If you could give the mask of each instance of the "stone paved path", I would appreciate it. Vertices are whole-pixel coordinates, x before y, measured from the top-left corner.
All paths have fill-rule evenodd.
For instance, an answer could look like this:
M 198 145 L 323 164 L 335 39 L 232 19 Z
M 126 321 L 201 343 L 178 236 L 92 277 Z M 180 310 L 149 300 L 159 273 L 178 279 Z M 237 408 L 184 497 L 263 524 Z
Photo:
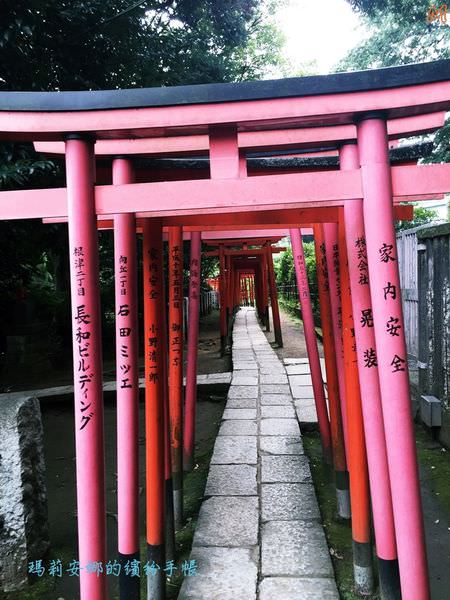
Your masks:
M 258 324 L 253 308 L 244 308 L 237 314 L 233 334 L 233 376 L 219 434 L 216 441 L 203 502 L 194 538 L 191 559 L 197 560 L 197 575 L 185 579 L 179 595 L 180 600 L 313 600 L 339 600 L 331 562 L 322 526 L 308 462 L 303 449 L 294 400 L 285 367 L 275 354 Z

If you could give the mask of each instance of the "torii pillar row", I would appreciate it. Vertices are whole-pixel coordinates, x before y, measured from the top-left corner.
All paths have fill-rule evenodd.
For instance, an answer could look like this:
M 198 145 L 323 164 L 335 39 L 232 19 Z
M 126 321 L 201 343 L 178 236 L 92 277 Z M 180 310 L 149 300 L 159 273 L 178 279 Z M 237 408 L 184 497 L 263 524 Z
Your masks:
M 295 228 L 290 230 L 291 243 L 297 282 L 298 292 L 301 310 L 304 332 L 311 375 L 316 409 L 322 445 L 324 459 L 327 464 L 331 464 L 332 460 L 332 452 L 330 426 L 326 402 L 315 328 L 308 280 L 301 235 L 301 231 Z
M 373 358 L 369 364 L 378 364 L 378 368 L 396 536 L 401 585 L 402 597 L 409 600 L 429 600 L 430 596 L 415 439 L 411 410 L 409 380 L 395 233 L 393 222 L 393 209 L 391 171 L 389 161 L 386 122 L 381 117 L 372 116 L 358 123 L 357 130 L 363 192 L 363 205 L 371 297 L 376 348 L 367 348 L 367 359 Z
M 401 600 L 395 533 L 383 417 L 377 364 L 367 368 L 371 348 L 375 348 L 375 342 L 370 291 L 362 199 L 355 199 L 344 204 L 344 216 L 345 234 L 354 328 L 361 395 L 361 406 L 363 418 L 370 486 L 372 514 L 374 527 L 380 589 L 383 600 Z M 359 167 L 358 147 L 354 144 L 346 144 L 340 150 L 341 169 L 350 169 Z

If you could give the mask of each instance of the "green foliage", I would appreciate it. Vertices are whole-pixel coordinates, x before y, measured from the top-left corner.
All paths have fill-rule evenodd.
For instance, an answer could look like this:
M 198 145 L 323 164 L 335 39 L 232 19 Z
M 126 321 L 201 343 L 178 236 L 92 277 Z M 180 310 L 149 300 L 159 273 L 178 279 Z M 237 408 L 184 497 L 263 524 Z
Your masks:
M 14 90 L 41 90 L 96 89 L 156 86 L 233 80 L 260 76 L 266 66 L 279 60 L 279 41 L 271 37 L 268 17 L 274 10 L 275 0 L 227 0 L 149 0 L 129 10 L 133 3 L 128 0 L 26 0 L 4 0 L 2 4 L 2 30 L 0 34 L 0 88 Z
M 343 60 L 336 66 L 336 70 L 359 70 L 386 67 L 411 63 L 429 62 L 434 60 L 450 58 L 450 27 L 437 19 L 432 22 L 427 21 L 428 10 L 432 4 L 439 8 L 443 3 L 426 0 L 348 0 L 349 4 L 360 14 L 362 22 L 369 34 L 361 43 L 351 50 Z M 449 144 L 450 140 L 450 121 L 436 133 L 432 154 L 425 162 L 446 162 L 450 160 Z
M 450 28 L 437 22 L 427 23 L 427 15 L 430 4 L 427 0 L 386 0 L 382 1 L 354 0 L 349 3 L 360 12 L 362 22 L 368 31 L 368 37 L 350 51 L 344 59 L 337 65 L 338 70 L 353 70 L 385 67 L 409 63 L 424 62 L 450 57 Z
M 234 81 L 261 77 L 266 69 L 281 64 L 281 37 L 272 25 L 272 16 L 281 0 L 149 0 L 139 5 L 129 0 L 2 0 L 1 7 L 0 49 L 0 90 L 24 91 L 85 90 L 143 87 Z M 68 269 L 66 226 L 43 226 L 39 221 L 0 223 L 0 253 L 3 259 L 0 272 L 0 354 L 6 336 L 13 333 L 20 320 L 12 318 L 18 295 L 25 292 L 28 305 L 39 306 L 52 295 L 51 285 L 66 293 L 64 325 L 60 324 L 57 334 L 69 334 Z M 12 144 L 0 143 L 0 189 L 64 186 L 64 176 L 59 166 L 37 156 L 30 144 Z M 111 330 L 114 314 L 114 283 L 112 259 L 112 236 L 106 233 L 99 236 L 101 301 L 105 328 Z M 208 277 L 217 267 L 217 260 L 205 260 L 201 274 Z
M 320 322 L 320 312 L 318 300 L 318 293 L 316 269 L 316 263 L 314 242 L 305 242 L 303 246 L 311 298 L 313 306 L 313 311 L 316 322 Z M 274 264 L 276 273 L 277 286 L 280 290 L 280 295 L 283 295 L 283 289 L 290 286 L 294 288 L 297 286 L 296 279 L 295 269 L 291 247 L 289 247 Z M 295 305 L 298 306 L 298 300 L 295 300 Z
M 413 228 L 438 220 L 439 217 L 437 212 L 431 209 L 419 206 L 414 206 L 414 217 L 412 221 L 397 221 L 395 227 L 396 231 L 400 231 Z

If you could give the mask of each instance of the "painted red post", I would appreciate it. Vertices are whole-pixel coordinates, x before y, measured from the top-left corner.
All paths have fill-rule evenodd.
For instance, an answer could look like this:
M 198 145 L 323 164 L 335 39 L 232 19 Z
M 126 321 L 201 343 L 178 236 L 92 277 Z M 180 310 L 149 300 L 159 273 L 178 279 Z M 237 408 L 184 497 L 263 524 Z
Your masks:
M 174 512 L 173 487 L 171 457 L 170 423 L 169 404 L 168 365 L 168 349 L 167 329 L 165 329 L 165 334 L 162 339 L 162 354 L 164 358 L 163 363 L 164 397 L 164 461 L 165 483 L 165 555 L 166 561 L 175 559 L 176 553 L 175 535 Z M 163 323 L 167 324 L 167 315 L 166 302 L 162 302 L 162 311 Z M 163 277 L 162 287 L 163 285 L 162 297 L 166 299 L 165 281 Z
M 270 291 L 270 299 L 272 311 L 273 324 L 275 341 L 279 347 L 283 347 L 283 342 L 281 324 L 279 308 L 275 275 L 273 262 L 273 258 L 271 246 L 269 244 L 266 248 L 266 257 L 268 269 L 268 284 Z
M 262 278 L 263 300 L 264 312 L 264 316 L 266 331 L 270 332 L 270 324 L 269 301 L 268 276 L 268 263 L 266 254 L 262 254 L 261 257 Z
M 183 523 L 183 403 L 183 242 L 182 227 L 170 227 L 168 236 L 169 292 L 169 371 L 169 406 L 173 488 L 175 529 L 179 530 Z
M 344 217 L 353 313 L 355 315 L 354 324 L 360 385 L 364 392 L 361 397 L 369 473 L 370 487 L 380 588 L 383 600 L 401 600 L 401 596 L 389 475 L 378 372 L 378 368 L 375 364 L 370 368 L 366 368 L 366 359 L 370 354 L 370 349 L 375 349 L 375 342 L 372 313 L 363 212 L 363 199 L 357 199 L 344 203 Z M 341 167 L 359 165 L 357 145 L 345 145 L 341 150 Z
M 253 275 L 250 279 L 250 302 L 253 307 L 255 304 L 255 275 Z
M 340 406 L 339 389 L 331 312 L 328 272 L 326 256 L 325 240 L 322 225 L 314 225 L 314 237 L 320 309 L 327 380 L 327 389 L 329 405 L 330 423 L 332 450 L 337 499 L 338 513 L 341 518 L 347 519 L 351 518 L 349 488 L 349 479 L 347 468 Z
M 221 354 L 224 355 L 226 351 L 227 341 L 227 330 L 226 307 L 226 293 L 225 270 L 225 257 L 223 243 L 219 247 L 219 291 L 220 313 L 220 326 L 221 348 Z
M 349 439 L 347 460 L 350 480 L 350 495 L 352 514 L 353 565 L 355 589 L 360 595 L 370 595 L 373 591 L 374 582 L 372 564 L 370 500 L 368 472 L 361 401 L 361 396 L 357 362 L 356 346 L 347 257 L 343 209 L 341 209 L 339 224 L 339 265 L 341 285 L 342 322 L 345 385 L 347 398 L 348 438 Z
M 99 286 L 99 265 L 97 239 L 97 227 L 95 214 L 93 166 L 94 162 L 94 145 L 92 141 L 73 135 L 66 140 L 66 166 L 72 314 L 74 381 L 75 433 L 77 490 L 78 536 L 80 575 L 80 600 L 106 600 L 106 573 L 89 572 L 85 567 L 90 563 L 105 564 L 106 554 L 105 464 L 104 449 L 104 424 L 103 407 L 101 329 Z
M 340 406 L 342 417 L 342 425 L 343 429 L 346 454 L 348 457 L 348 439 L 347 422 L 346 395 L 344 371 L 344 360 L 342 338 L 342 317 L 341 294 L 341 284 L 339 268 L 338 223 L 326 223 L 323 225 L 328 273 L 329 292 L 334 343 L 336 354 L 336 362 L 339 388 Z
M 367 351 L 366 369 L 378 361 L 378 367 L 396 535 L 402 597 L 409 600 L 429 600 L 430 596 L 415 440 L 411 411 L 409 381 L 395 234 L 393 222 L 393 205 L 386 125 L 384 119 L 372 117 L 360 122 L 357 128 L 364 199 L 363 204 L 374 328 L 376 346 Z
M 301 231 L 297 228 L 289 229 L 300 304 L 305 338 L 311 374 L 315 403 L 322 445 L 324 459 L 327 464 L 332 464 L 331 433 L 323 382 L 315 328 L 308 280 L 301 235 Z
M 200 278 L 201 268 L 201 232 L 191 232 L 191 239 L 190 270 L 188 333 L 186 384 L 186 393 L 184 421 L 184 435 L 183 440 L 184 450 L 183 465 L 185 471 L 192 471 L 194 462 L 195 424 L 197 381 L 197 364 L 199 325 Z
M 118 508 L 118 546 L 119 558 L 122 565 L 119 582 L 121 600 L 137 600 L 140 596 L 139 578 L 127 577 L 124 567 L 127 561 L 140 560 L 139 523 L 139 460 L 138 453 L 139 431 L 139 396 L 137 276 L 136 221 L 134 214 L 122 214 L 114 215 L 115 304 L 116 312 L 116 348 L 117 424 L 117 486 Z M 132 163 L 129 159 L 115 158 L 112 164 L 113 185 L 131 184 L 134 180 Z
M 163 283 L 163 248 L 162 223 L 160 219 L 145 219 L 143 223 L 143 274 L 144 296 L 144 336 L 145 368 L 145 410 L 146 432 L 146 510 L 147 558 L 149 565 L 156 564 L 155 573 L 147 575 L 147 585 L 148 597 L 157 600 L 165 600 L 165 574 L 163 570 L 165 563 L 165 514 L 164 497 L 165 493 L 164 444 L 164 412 L 165 378 L 164 355 L 166 328 L 164 318 L 163 306 L 165 301 Z

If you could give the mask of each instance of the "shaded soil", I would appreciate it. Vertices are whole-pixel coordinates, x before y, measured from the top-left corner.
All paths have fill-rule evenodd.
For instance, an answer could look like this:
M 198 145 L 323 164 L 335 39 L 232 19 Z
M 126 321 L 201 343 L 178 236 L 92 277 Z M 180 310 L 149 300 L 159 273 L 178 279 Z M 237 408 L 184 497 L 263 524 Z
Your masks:
M 52 369 L 50 363 L 45 361 L 36 368 L 23 368 L 19 365 L 9 367 L 0 373 L 0 393 L 37 389 L 69 385 L 73 384 L 73 373 L 71 361 L 60 369 Z M 220 357 L 219 311 L 215 310 L 200 319 L 198 353 L 198 374 L 204 374 L 226 372 L 230 370 L 230 356 Z M 105 358 L 103 366 L 103 381 L 110 381 L 115 379 L 115 358 Z M 143 357 L 139 358 L 140 376 L 144 376 Z M 186 343 L 184 349 L 184 365 L 186 368 Z
M 73 402 L 55 399 L 52 401 L 41 401 L 42 418 L 43 422 L 51 549 L 43 564 L 48 565 L 51 559 L 60 559 L 65 569 L 71 561 L 77 558 L 77 539 L 74 422 Z M 196 421 L 196 458 L 194 471 L 185 476 L 185 527 L 177 534 L 177 566 L 189 556 L 195 526 L 202 499 L 211 457 L 226 398 L 226 385 L 209 393 L 208 386 L 200 386 L 198 390 Z M 106 487 L 107 505 L 107 560 L 114 560 L 117 554 L 116 417 L 115 402 L 106 400 L 104 408 L 105 420 Z M 78 588 L 79 578 L 64 574 L 62 578 L 45 576 L 36 580 L 28 591 L 0 595 L 1 600 L 77 600 L 79 596 Z M 202 320 L 199 339 L 199 373 L 226 372 L 229 368 L 229 357 L 221 358 L 218 319 L 218 313 L 214 312 Z M 140 410 L 139 456 L 140 460 L 140 513 L 141 531 L 145 530 L 145 458 L 144 405 L 141 397 Z M 179 575 L 167 581 L 167 599 L 176 599 L 181 580 Z M 116 577 L 108 576 L 108 598 L 116 600 L 118 582 Z M 24 379 L 22 389 L 36 386 L 38 381 Z M 58 380 L 58 385 L 71 383 L 71 373 L 66 373 L 66 378 Z M 145 537 L 141 537 L 142 559 L 145 564 Z M 56 384 L 55 380 L 44 379 L 38 382 L 47 381 L 42 387 Z M 145 577 L 141 578 L 143 598 Z

